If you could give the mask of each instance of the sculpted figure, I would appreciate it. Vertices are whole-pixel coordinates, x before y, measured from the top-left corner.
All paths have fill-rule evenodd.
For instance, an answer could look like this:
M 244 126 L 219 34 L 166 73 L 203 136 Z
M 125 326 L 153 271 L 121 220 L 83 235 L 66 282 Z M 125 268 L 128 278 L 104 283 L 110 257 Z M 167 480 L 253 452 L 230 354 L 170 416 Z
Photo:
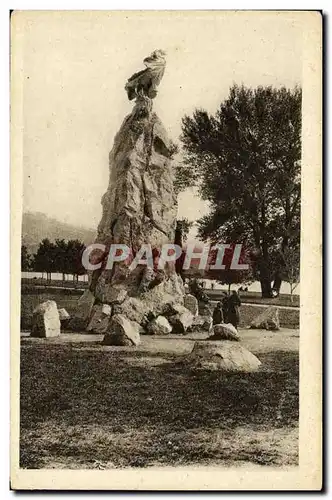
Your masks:
M 151 99 L 155 98 L 157 94 L 157 88 L 164 74 L 166 63 L 165 57 L 166 53 L 161 50 L 155 50 L 152 54 L 144 59 L 144 63 L 147 68 L 132 75 L 128 80 L 125 87 L 128 97 L 130 101 L 137 97 L 147 97 Z

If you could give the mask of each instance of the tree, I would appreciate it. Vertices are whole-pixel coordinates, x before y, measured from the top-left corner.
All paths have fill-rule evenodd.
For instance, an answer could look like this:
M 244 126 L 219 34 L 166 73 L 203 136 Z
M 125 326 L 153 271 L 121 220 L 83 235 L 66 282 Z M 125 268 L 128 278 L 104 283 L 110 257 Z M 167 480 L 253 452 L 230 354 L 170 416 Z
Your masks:
M 51 243 L 49 239 L 43 239 L 39 246 L 37 252 L 34 256 L 33 263 L 33 268 L 35 271 L 47 273 L 47 279 L 51 279 L 51 272 L 61 272 L 64 280 L 66 274 L 72 274 L 78 281 L 78 276 L 86 273 L 86 269 L 82 266 L 82 255 L 86 246 L 81 241 L 77 240 L 70 240 L 67 242 L 62 239 L 57 239 L 55 243 Z
M 176 195 L 185 190 L 196 185 L 196 180 L 195 176 L 196 172 L 193 169 L 190 164 L 186 164 L 183 159 L 181 161 L 179 158 L 175 165 L 174 169 L 175 173 L 175 177 L 173 182 L 174 190 Z
M 39 272 L 47 272 L 47 279 L 50 280 L 51 278 L 51 273 L 56 271 L 56 248 L 54 244 L 50 242 L 48 238 L 42 240 L 42 241 L 39 245 L 37 252 L 34 256 L 33 261 L 33 270 Z
M 279 265 L 274 267 L 274 255 L 285 252 L 294 233 L 299 234 L 300 212 L 301 102 L 301 88 L 290 90 L 284 88 L 260 87 L 254 89 L 233 85 L 228 96 L 214 116 L 203 110 L 196 110 L 192 117 L 184 116 L 182 123 L 182 139 L 188 186 L 197 185 L 202 198 L 209 202 L 210 213 L 198 220 L 198 235 L 204 241 L 242 243 L 252 249 L 253 267 L 261 284 L 263 297 L 272 297 L 271 281 L 274 277 L 274 288 L 279 294 L 282 278 Z M 179 177 L 184 178 L 179 170 Z
M 31 260 L 31 256 L 28 251 L 27 247 L 25 245 L 21 245 L 21 271 L 29 271 L 31 268 L 32 262 Z
M 284 262 L 283 275 L 284 280 L 290 285 L 291 302 L 293 302 L 293 293 L 295 289 L 299 283 L 300 279 L 300 250 L 299 246 L 294 247 L 288 246 L 283 255 Z
M 183 278 L 183 274 L 182 270 L 183 262 L 185 257 L 185 253 L 183 245 L 187 240 L 188 234 L 194 222 L 191 222 L 186 218 L 176 220 L 176 227 L 175 231 L 174 244 L 179 245 L 182 249 L 182 255 L 176 260 L 175 267 L 176 272 Z
M 181 218 L 183 219 L 177 219 L 176 224 L 176 232 L 180 233 L 181 244 L 187 241 L 188 235 L 190 230 L 193 225 L 193 222 L 186 218 Z
M 182 247 L 183 245 L 187 240 L 190 229 L 193 225 L 193 222 L 189 221 L 186 217 L 182 219 L 177 219 L 176 224 L 174 243 Z
M 74 278 L 76 277 L 76 280 L 78 280 L 78 276 L 85 274 L 87 272 L 82 263 L 82 256 L 85 249 L 85 245 L 81 241 L 76 239 L 77 240 L 69 240 L 67 244 L 67 251 L 66 258 L 68 265 L 69 272 L 73 274 Z
M 65 274 L 69 273 L 70 269 L 68 260 L 67 256 L 68 252 L 68 243 L 63 239 L 56 239 L 55 242 L 55 263 L 56 271 L 62 273 L 62 278 L 64 282 L 65 278 Z

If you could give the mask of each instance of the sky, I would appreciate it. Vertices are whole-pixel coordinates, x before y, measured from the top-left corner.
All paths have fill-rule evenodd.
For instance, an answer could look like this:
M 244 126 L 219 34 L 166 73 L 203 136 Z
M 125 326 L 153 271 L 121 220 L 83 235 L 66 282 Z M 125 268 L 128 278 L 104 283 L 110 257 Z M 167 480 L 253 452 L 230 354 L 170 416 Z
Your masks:
M 106 12 L 90 11 L 72 12 L 19 12 L 24 31 L 23 84 L 23 151 L 24 187 L 23 210 L 31 212 L 42 212 L 61 221 L 95 229 L 101 217 L 101 197 L 108 187 L 108 155 L 113 143 L 113 139 L 126 115 L 131 112 L 132 104 L 128 101 L 124 88 L 126 80 L 135 72 L 144 68 L 142 60 L 155 49 L 164 49 L 167 54 L 166 70 L 154 103 L 154 108 L 174 141 L 179 141 L 182 117 L 186 114 L 191 115 L 196 108 L 204 108 L 213 114 L 234 83 L 250 86 L 267 85 L 292 87 L 301 83 L 302 69 L 302 13 L 240 12 Z M 178 213 L 194 221 L 208 211 L 208 206 L 190 189 L 178 197 Z

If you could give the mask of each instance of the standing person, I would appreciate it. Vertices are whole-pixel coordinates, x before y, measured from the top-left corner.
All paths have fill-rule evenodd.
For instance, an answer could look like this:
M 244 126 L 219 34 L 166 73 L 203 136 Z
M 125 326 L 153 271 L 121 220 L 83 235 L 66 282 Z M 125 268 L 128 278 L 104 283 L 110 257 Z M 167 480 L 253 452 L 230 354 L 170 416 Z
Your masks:
M 213 312 L 213 325 L 220 324 L 224 322 L 222 306 L 222 302 L 218 302 Z
M 222 304 L 222 308 L 224 323 L 228 323 L 229 321 L 228 310 L 229 306 L 228 301 L 229 303 L 229 298 L 227 293 L 225 292 L 223 292 L 223 297 L 221 302 Z
M 240 319 L 239 310 L 239 306 L 241 305 L 241 301 L 236 291 L 233 291 L 231 296 L 229 297 L 228 304 L 228 320 L 237 330 Z

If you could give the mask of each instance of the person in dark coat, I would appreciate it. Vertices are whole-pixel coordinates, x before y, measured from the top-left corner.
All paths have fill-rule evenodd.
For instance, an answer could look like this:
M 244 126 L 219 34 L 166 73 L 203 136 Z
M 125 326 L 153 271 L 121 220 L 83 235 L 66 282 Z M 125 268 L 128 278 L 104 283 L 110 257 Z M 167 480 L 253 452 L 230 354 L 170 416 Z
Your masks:
M 224 323 L 228 323 L 229 322 L 228 315 L 228 304 L 229 298 L 227 293 L 225 292 L 223 292 L 223 297 L 221 302 L 222 304 L 222 308 Z
M 220 324 L 224 322 L 222 306 L 222 302 L 218 302 L 213 312 L 213 325 Z
M 228 302 L 228 320 L 237 330 L 240 319 L 239 310 L 239 306 L 241 305 L 241 301 L 236 291 L 233 291 L 231 296 L 229 297 Z

